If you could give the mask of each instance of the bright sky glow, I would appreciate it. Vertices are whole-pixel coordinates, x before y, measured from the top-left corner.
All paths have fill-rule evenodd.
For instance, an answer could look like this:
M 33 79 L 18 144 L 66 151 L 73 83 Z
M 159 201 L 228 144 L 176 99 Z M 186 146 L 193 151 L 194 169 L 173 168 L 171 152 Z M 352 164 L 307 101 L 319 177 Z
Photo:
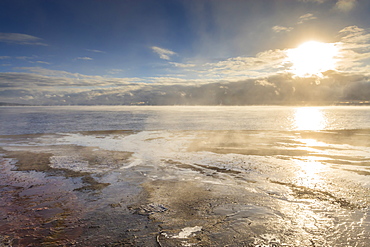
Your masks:
M 315 75 L 320 76 L 322 72 L 330 70 L 334 70 L 336 67 L 338 53 L 339 51 L 336 45 L 332 43 L 325 43 L 314 41 L 309 41 L 304 43 L 295 49 L 291 49 L 287 51 L 288 58 L 288 62 L 292 62 L 291 72 L 300 77 L 307 77 Z

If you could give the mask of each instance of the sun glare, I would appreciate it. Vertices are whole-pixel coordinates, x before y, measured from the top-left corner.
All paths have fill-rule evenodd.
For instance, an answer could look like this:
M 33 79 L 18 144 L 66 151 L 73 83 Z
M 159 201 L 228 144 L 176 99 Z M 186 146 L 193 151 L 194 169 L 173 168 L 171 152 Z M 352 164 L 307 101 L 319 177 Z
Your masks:
M 315 187 L 321 183 L 322 183 L 322 178 L 319 174 L 320 172 L 324 170 L 325 166 L 320 162 L 315 160 L 315 158 L 306 157 L 305 156 L 306 160 L 295 160 L 295 162 L 301 169 L 296 173 L 298 184 L 301 186 L 311 187 Z
M 298 47 L 287 51 L 288 60 L 292 65 L 290 71 L 297 76 L 302 77 L 307 77 L 315 75 L 320 76 L 322 72 L 335 69 L 337 60 L 336 57 L 338 54 L 338 49 L 335 44 L 331 43 L 325 43 L 314 41 L 309 41 L 302 44 Z
M 295 112 L 294 118 L 295 122 L 295 126 L 297 130 L 321 130 L 325 128 L 326 126 L 326 119 L 323 113 L 320 109 L 321 108 L 311 107 L 303 107 L 301 108 L 297 108 Z

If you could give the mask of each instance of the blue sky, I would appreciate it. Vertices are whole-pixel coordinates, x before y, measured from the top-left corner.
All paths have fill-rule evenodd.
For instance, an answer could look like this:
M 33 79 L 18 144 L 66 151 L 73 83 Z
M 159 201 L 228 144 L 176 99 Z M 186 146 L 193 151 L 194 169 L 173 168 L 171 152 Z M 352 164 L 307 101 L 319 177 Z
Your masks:
M 320 42 L 334 44 L 342 48 L 342 54 L 337 66 L 333 68 L 337 73 L 363 76 L 364 80 L 368 80 L 370 43 L 369 31 L 370 25 L 370 2 L 364 0 L 167 0 L 1 0 L 0 4 L 0 102 L 49 104 L 54 94 L 59 98 L 51 103 L 56 104 L 68 103 L 67 95 L 81 93 L 79 103 L 83 103 L 86 97 L 120 92 L 125 93 L 145 87 L 151 88 L 155 86 L 172 85 L 197 86 L 210 83 L 233 82 L 248 80 L 267 80 L 272 76 L 292 73 L 289 69 L 291 65 L 286 59 L 286 50 L 293 49 L 307 41 L 314 40 Z M 310 76 L 323 78 L 323 75 L 315 74 Z

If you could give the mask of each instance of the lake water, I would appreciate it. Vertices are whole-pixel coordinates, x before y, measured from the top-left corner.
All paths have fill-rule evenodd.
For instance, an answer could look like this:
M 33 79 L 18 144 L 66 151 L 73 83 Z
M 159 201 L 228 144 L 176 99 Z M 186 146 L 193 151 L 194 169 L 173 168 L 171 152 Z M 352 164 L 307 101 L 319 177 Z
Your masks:
M 4 135 L 11 134 L 21 134 L 67 132 L 101 130 L 289 130 L 329 130 L 352 129 L 370 129 L 370 107 L 366 106 L 359 107 L 355 106 L 311 107 L 251 106 L 73 106 L 67 107 L 59 106 L 57 107 L 0 107 L 0 134 Z
M 297 107 L 263 106 L 72 106 L 68 107 L 0 107 L 0 146 L 11 159 L 2 159 L 0 195 L 5 198 L 0 206 L 13 216 L 3 217 L 0 229 L 0 245 L 7 235 L 13 242 L 36 246 L 46 240 L 39 236 L 47 236 L 49 241 L 80 246 L 95 246 L 128 241 L 134 246 L 265 246 L 370 246 L 370 106 Z M 16 160 L 27 160 L 34 155 L 32 162 L 41 163 L 42 157 L 48 157 L 49 166 L 59 172 L 72 171 L 74 175 L 44 176 L 52 171 L 33 167 L 16 172 Z M 19 197 L 39 205 L 35 210 L 21 211 Z M 102 185 L 98 191 L 81 190 L 82 184 L 93 186 L 92 178 Z M 49 225 L 58 218 L 58 234 L 44 233 L 56 231 L 56 226 Z M 39 219 L 27 225 L 24 215 Z M 36 230 L 24 233 L 18 229 L 25 229 L 32 224 Z M 81 220 L 86 224 L 77 235 L 76 229 Z M 26 234 L 34 237 L 25 242 L 20 239 Z M 43 221 L 33 215 L 44 211 Z M 34 191 L 43 184 L 43 192 Z M 12 205 L 17 205 L 17 211 L 12 209 Z

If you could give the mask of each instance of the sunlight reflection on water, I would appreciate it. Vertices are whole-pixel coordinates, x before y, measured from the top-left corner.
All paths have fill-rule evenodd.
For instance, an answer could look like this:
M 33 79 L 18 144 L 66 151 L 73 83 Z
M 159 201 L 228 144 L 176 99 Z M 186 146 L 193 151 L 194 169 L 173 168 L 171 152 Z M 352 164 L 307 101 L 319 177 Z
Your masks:
M 303 143 L 307 146 L 320 147 L 325 147 L 330 146 L 327 143 L 321 142 L 314 139 L 298 139 L 296 140 Z
M 323 182 L 323 178 L 318 174 L 323 170 L 325 166 L 320 162 L 316 160 L 312 157 L 311 159 L 311 157 L 304 161 L 300 160 L 296 160 L 295 162 L 300 169 L 301 170 L 297 172 L 296 176 L 300 186 L 304 186 L 312 188 L 317 186 Z
M 327 124 L 327 120 L 323 112 L 320 108 L 316 107 L 302 107 L 296 109 L 294 115 L 294 121 L 295 129 L 298 130 L 322 130 L 326 128 Z

